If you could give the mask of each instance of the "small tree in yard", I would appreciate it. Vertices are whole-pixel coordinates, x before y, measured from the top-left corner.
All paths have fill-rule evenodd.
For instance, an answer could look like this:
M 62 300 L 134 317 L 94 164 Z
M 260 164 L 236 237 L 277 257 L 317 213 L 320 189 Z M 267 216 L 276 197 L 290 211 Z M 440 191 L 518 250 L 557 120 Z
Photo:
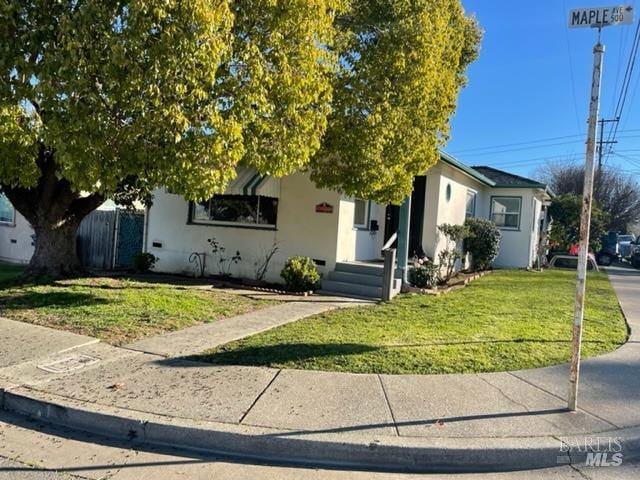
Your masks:
M 552 249 L 559 250 L 568 251 L 571 245 L 579 243 L 580 221 L 582 205 L 582 197 L 577 195 L 565 194 L 554 198 L 549 208 L 549 213 L 552 219 L 551 228 L 549 234 L 549 244 Z M 601 237 L 606 231 L 606 226 L 607 218 L 598 204 L 594 202 L 592 206 L 590 233 L 590 249 L 595 252 L 599 251 L 601 247 Z
M 468 218 L 465 222 L 468 232 L 464 245 L 465 251 L 471 254 L 472 263 L 474 271 L 487 270 L 498 255 L 499 251 L 501 232 L 493 221 L 481 218 Z
M 440 282 L 445 283 L 451 279 L 455 272 L 456 263 L 462 259 L 462 252 L 460 248 L 461 244 L 468 235 L 468 228 L 464 225 L 441 224 L 437 227 L 439 232 L 446 238 L 447 243 L 447 247 L 438 253 L 439 273 L 440 271 Z
M 280 176 L 308 168 L 316 184 L 372 200 L 398 203 L 411 192 L 413 175 L 423 172 L 437 160 L 468 64 L 476 58 L 480 34 L 475 21 L 465 16 L 459 0 L 325 0 L 278 2 L 263 0 L 96 0 L 53 2 L 38 0 L 7 0 L 0 5 L 0 189 L 33 227 L 37 236 L 35 252 L 25 275 L 45 274 L 55 277 L 83 272 L 75 251 L 75 235 L 81 220 L 109 197 L 126 206 L 138 198 L 150 202 L 152 189 L 163 185 L 191 200 L 202 200 L 222 191 L 241 165 L 256 168 L 260 173 Z

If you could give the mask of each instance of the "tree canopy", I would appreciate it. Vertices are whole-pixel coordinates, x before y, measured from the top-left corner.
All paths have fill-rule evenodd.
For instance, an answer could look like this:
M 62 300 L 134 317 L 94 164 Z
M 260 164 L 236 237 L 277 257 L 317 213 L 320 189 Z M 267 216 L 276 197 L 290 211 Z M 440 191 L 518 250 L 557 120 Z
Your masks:
M 553 220 L 551 224 L 551 229 L 549 233 L 549 241 L 552 249 L 557 250 L 568 251 L 571 246 L 580 242 L 580 229 L 582 205 L 582 195 L 565 194 L 556 196 L 553 200 L 549 208 L 549 213 Z M 606 226 L 607 216 L 596 201 L 592 205 L 589 245 L 591 250 L 595 252 L 599 251 L 602 245 L 602 237 L 606 230 Z
M 260 173 L 280 176 L 306 169 L 317 184 L 363 198 L 398 203 L 411 192 L 413 175 L 423 172 L 438 159 L 438 149 L 448 137 L 448 126 L 468 64 L 477 56 L 480 33 L 476 21 L 466 16 L 458 0 L 9 0 L 0 3 L 0 188 L 36 230 L 37 242 L 30 269 L 53 275 L 80 267 L 74 251 L 74 236 L 81 219 L 109 197 L 126 204 L 139 197 L 149 201 L 151 190 L 162 185 L 194 201 L 222 192 L 241 166 L 255 167 Z
M 131 178 L 150 186 L 164 185 L 191 198 L 202 198 L 222 190 L 242 162 L 264 173 L 282 175 L 310 167 L 316 182 L 368 198 L 399 201 L 411 189 L 411 177 L 433 163 L 446 136 L 466 66 L 476 57 L 479 31 L 474 21 L 466 17 L 458 0 L 312 0 L 285 2 L 273 0 L 99 0 L 71 1 L 19 0 L 3 2 L 0 11 L 0 184 L 33 188 L 42 172 L 36 161 L 41 147 L 55 153 L 56 174 L 69 182 L 74 191 L 96 192 L 110 197 Z
M 459 0 L 352 0 L 348 9 L 337 21 L 340 58 L 339 69 L 334 81 L 334 99 L 327 132 L 321 151 L 312 160 L 313 179 L 322 186 L 335 188 L 356 196 L 387 202 L 400 203 L 412 190 L 413 176 L 422 174 L 439 159 L 438 151 L 448 139 L 450 116 L 454 113 L 459 92 L 466 80 L 465 73 L 467 66 L 477 57 L 481 33 L 474 19 L 465 16 Z
M 616 171 L 613 167 L 606 165 L 600 170 L 596 170 L 594 182 L 594 197 L 605 216 L 603 218 L 605 230 L 625 232 L 631 225 L 640 221 L 640 186 L 633 178 Z M 557 195 L 582 195 L 584 180 L 584 169 L 582 165 L 558 163 L 549 163 L 542 168 L 539 175 Z

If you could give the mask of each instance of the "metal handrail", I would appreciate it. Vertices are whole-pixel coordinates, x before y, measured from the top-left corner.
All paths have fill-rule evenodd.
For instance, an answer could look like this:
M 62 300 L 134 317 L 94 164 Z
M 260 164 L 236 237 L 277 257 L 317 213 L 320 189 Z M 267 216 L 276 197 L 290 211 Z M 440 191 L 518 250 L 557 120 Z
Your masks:
M 396 241 L 398 237 L 398 232 L 396 231 L 388 240 L 383 246 L 382 249 L 383 251 L 389 249 L 394 242 L 396 242 Z

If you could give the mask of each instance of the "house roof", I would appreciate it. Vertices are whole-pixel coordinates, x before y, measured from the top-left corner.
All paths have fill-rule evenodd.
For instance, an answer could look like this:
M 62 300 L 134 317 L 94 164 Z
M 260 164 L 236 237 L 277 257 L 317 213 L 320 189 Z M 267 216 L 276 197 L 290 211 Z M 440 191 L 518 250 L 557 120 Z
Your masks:
M 466 165 L 454 157 L 442 151 L 440 153 L 441 161 L 459 170 L 480 182 L 492 188 L 531 188 L 544 190 L 545 193 L 551 197 L 555 196 L 553 192 L 549 189 L 547 185 L 528 178 L 513 174 L 488 166 L 475 166 L 471 167 Z
M 464 164 L 454 157 L 446 153 L 441 151 L 440 153 L 442 161 L 462 171 L 468 175 L 484 184 L 492 187 L 496 186 L 496 182 L 486 176 L 481 172 L 475 169 Z
M 528 178 L 513 174 L 487 166 L 473 166 L 472 169 L 491 179 L 495 184 L 494 186 L 498 188 L 535 188 L 546 189 L 546 185 Z

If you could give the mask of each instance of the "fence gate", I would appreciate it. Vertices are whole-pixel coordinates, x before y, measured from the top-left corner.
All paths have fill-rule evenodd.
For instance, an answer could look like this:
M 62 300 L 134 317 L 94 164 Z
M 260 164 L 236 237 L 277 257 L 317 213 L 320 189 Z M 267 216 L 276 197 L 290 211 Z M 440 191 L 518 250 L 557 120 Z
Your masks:
M 114 247 L 114 238 L 116 219 L 116 211 L 104 211 L 96 210 L 87 216 L 82 222 L 78 230 L 77 239 L 77 247 L 79 259 L 83 265 L 89 268 L 102 269 L 107 270 L 112 268 Z
M 115 268 L 127 268 L 132 266 L 135 255 L 142 252 L 143 242 L 144 214 L 117 209 L 116 210 L 104 211 L 96 210 L 86 217 L 81 224 L 77 236 L 77 245 L 78 255 L 83 265 L 89 268 L 107 270 Z
M 133 259 L 137 254 L 142 253 L 143 245 L 144 219 L 144 214 L 132 212 L 118 211 L 117 218 L 117 237 L 115 259 L 114 266 L 117 268 L 124 268 L 133 266 Z

